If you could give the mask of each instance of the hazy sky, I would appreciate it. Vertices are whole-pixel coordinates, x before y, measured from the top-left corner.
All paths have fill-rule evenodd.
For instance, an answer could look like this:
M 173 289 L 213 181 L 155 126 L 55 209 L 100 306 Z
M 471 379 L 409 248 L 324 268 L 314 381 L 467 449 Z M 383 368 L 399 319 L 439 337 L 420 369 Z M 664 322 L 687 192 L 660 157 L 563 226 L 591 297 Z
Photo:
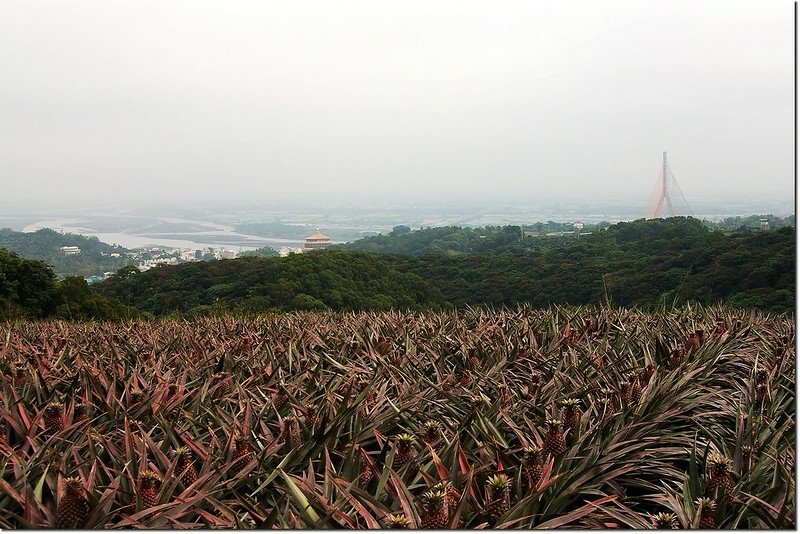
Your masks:
M 387 198 L 531 199 L 603 196 L 647 202 L 658 175 L 662 151 L 668 151 L 672 170 L 689 202 L 722 196 L 793 195 L 793 5 L 790 0 L 526 1 L 302 1 L 69 1 L 1 0 L 0 5 L 0 204 L 36 200 L 137 202 L 150 197 L 186 202 L 214 199 Z

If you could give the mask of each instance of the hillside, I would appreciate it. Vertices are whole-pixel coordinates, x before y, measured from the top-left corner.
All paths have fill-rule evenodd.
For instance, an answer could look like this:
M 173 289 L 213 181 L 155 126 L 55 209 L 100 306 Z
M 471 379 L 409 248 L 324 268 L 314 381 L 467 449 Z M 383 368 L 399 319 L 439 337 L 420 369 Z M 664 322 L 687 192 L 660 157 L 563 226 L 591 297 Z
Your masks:
M 58 318 L 80 320 L 113 320 L 134 318 L 140 315 L 137 310 L 124 305 L 112 298 L 105 297 L 93 292 L 84 279 L 80 277 L 67 277 L 59 281 L 52 269 L 42 261 L 26 259 L 7 249 L 0 248 L 0 321 L 31 319 Z
M 572 242 L 575 237 L 576 229 L 572 224 L 548 222 L 527 226 L 490 226 L 478 228 L 470 228 L 455 226 L 424 228 L 412 231 L 406 226 L 395 227 L 393 231 L 385 235 L 371 236 L 349 243 L 332 247 L 341 249 L 396 254 L 448 254 L 499 253 L 519 251 L 545 246 L 551 247 Z M 609 226 L 607 225 L 587 226 L 583 231 L 594 231 Z
M 134 268 L 127 268 L 96 286 L 99 292 L 151 313 L 162 314 L 173 312 L 204 313 L 235 308 L 245 312 L 261 312 L 271 310 L 300 310 L 416 309 L 440 306 L 444 302 L 440 293 L 415 274 L 400 272 L 379 256 L 358 252 L 330 251 L 331 252 L 293 255 L 283 258 L 243 258 L 157 267 L 141 273 Z
M 5 228 L 0 230 L 0 246 L 29 259 L 41 260 L 51 266 L 57 275 L 62 276 L 70 275 L 87 276 L 104 272 L 115 271 L 128 263 L 128 250 L 122 247 L 109 245 L 100 241 L 96 238 L 67 233 L 63 234 L 50 229 L 41 229 L 35 232 L 18 232 Z M 76 246 L 80 248 L 80 254 L 66 255 L 60 248 L 67 246 Z
M 388 233 L 364 238 L 332 248 L 394 254 L 466 254 L 475 253 L 492 254 L 570 246 L 589 235 L 599 233 L 612 227 L 612 223 L 585 224 L 561 223 L 550 221 L 527 225 L 491 226 L 474 228 L 455 226 L 412 229 L 407 226 L 398 226 Z M 794 216 L 782 218 L 769 215 L 756 215 L 745 217 L 730 217 L 718 222 L 680 217 L 670 219 L 666 224 L 674 226 L 674 221 L 683 221 L 697 229 L 703 227 L 709 230 L 722 230 L 728 233 L 746 234 L 760 232 L 765 228 L 770 230 L 795 226 Z
M 676 218 L 620 223 L 602 231 L 554 242 L 543 237 L 532 250 L 493 249 L 491 253 L 379 254 L 340 250 L 281 258 L 248 258 L 162 267 L 143 273 L 128 270 L 102 283 L 97 290 L 150 313 L 190 312 L 199 313 L 233 308 L 253 312 L 270 310 L 317 309 L 349 310 L 428 307 L 446 305 L 512 305 L 523 302 L 542 307 L 557 303 L 577 305 L 608 301 L 618 305 L 651 308 L 693 301 L 708 304 L 721 303 L 776 312 L 794 311 L 795 241 L 793 228 L 751 232 L 725 232 L 711 229 L 694 219 Z M 492 242 L 516 238 L 512 232 L 499 232 Z M 442 230 L 447 236 L 461 235 L 451 229 Z
M 512 305 L 520 301 L 543 307 L 553 303 L 585 304 L 609 300 L 618 305 L 646 307 L 690 301 L 708 303 L 725 302 L 729 305 L 792 313 L 795 305 L 795 230 L 789 227 L 763 232 L 728 233 L 710 230 L 696 220 L 675 218 L 619 223 L 606 230 L 576 239 L 568 246 L 543 247 L 538 250 L 511 254 L 465 255 L 393 255 L 390 260 L 399 270 L 416 274 L 441 290 L 446 300 L 456 305 L 485 303 Z

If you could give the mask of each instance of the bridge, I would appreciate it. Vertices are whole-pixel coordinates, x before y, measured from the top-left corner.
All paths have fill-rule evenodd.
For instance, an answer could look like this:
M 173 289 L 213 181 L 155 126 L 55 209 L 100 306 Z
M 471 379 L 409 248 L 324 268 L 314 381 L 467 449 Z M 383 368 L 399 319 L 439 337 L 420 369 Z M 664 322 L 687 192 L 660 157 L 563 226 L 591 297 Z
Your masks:
M 667 162 L 667 153 L 663 151 L 663 160 L 661 170 L 658 178 L 647 209 L 646 218 L 652 218 L 669 217 L 687 215 L 692 214 L 687 202 Z

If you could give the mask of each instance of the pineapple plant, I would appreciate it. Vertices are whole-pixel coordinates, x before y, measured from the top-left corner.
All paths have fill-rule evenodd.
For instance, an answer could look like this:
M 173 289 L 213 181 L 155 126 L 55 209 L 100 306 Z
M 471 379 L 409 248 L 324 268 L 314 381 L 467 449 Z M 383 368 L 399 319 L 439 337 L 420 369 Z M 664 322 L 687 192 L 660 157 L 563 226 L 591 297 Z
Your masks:
M 293 415 L 289 415 L 284 419 L 284 423 L 288 431 L 292 446 L 295 447 L 299 447 L 302 443 L 302 437 L 299 422 L 297 417 Z
M 529 446 L 524 449 L 524 457 L 523 472 L 525 476 L 527 487 L 531 489 L 535 488 L 538 484 L 543 473 L 543 468 L 541 463 L 542 457 L 542 451 L 540 447 L 536 446 Z
M 648 363 L 645 368 L 641 373 L 639 379 L 641 384 L 645 386 L 648 385 L 652 377 L 655 375 L 656 371 L 654 366 L 652 363 Z
M 137 405 L 144 400 L 144 393 L 140 388 L 135 388 L 130 391 L 129 397 L 129 403 L 128 407 L 132 407 Z
M 449 519 L 448 508 L 446 500 L 446 495 L 444 491 L 432 489 L 422 494 L 423 508 L 423 512 L 421 515 L 421 528 L 426 530 L 433 529 L 443 529 L 447 528 Z
M 141 473 L 137 489 L 137 492 L 141 501 L 143 509 L 151 508 L 158 505 L 158 487 L 159 479 L 155 472 L 150 470 L 146 470 Z
M 415 313 L 279 314 L 250 319 L 220 316 L 191 322 L 71 323 L 42 321 L 0 326 L 0 367 L 10 373 L 16 360 L 27 357 L 28 385 L 2 379 L 0 429 L 5 425 L 8 459 L 0 456 L 4 493 L 33 497 L 41 480 L 41 505 L 0 496 L 2 528 L 22 528 L 32 525 L 99 528 L 125 526 L 253 527 L 239 503 L 247 507 L 258 528 L 366 526 L 362 505 L 384 527 L 421 527 L 424 515 L 428 527 L 501 525 L 507 515 L 521 528 L 535 528 L 556 519 L 563 527 L 639 525 L 666 528 L 699 521 L 738 528 L 793 528 L 796 496 L 791 475 L 795 447 L 792 425 L 795 362 L 793 346 L 777 368 L 770 352 L 782 336 L 793 333 L 793 322 L 777 316 L 748 313 L 738 328 L 700 347 L 708 356 L 683 365 L 697 377 L 690 380 L 656 366 L 660 380 L 646 376 L 650 356 L 662 361 L 664 345 L 694 324 L 712 324 L 721 313 L 733 325 L 727 309 L 696 306 L 652 316 L 640 311 L 609 308 L 465 310 Z M 678 493 L 685 480 L 685 456 L 675 448 L 691 444 L 690 427 L 706 421 L 710 440 L 721 451 L 740 443 L 743 463 L 741 483 L 727 461 L 710 456 L 701 469 L 700 493 L 684 490 L 676 499 L 707 497 L 704 510 L 687 503 L 675 507 L 675 517 L 642 488 L 663 487 Z M 635 369 L 639 387 L 656 386 L 675 398 L 632 416 L 614 441 L 604 417 L 621 418 L 617 385 L 633 381 L 617 371 Z M 524 497 L 518 514 L 486 515 L 492 494 L 486 478 L 517 463 Z M 481 372 L 471 369 L 472 383 L 444 395 L 435 384 L 469 359 L 445 351 L 447 338 L 468 349 L 481 346 Z M 356 358 L 346 345 L 355 338 L 368 346 L 379 330 L 389 339 L 414 339 L 398 365 L 365 351 Z M 84 402 L 94 428 L 72 431 L 66 440 L 45 439 L 45 405 L 60 399 L 63 424 L 79 420 Z M 392 399 L 363 417 L 354 410 L 339 410 L 358 376 L 370 376 L 380 399 Z M 195 484 L 197 492 L 177 506 L 140 513 L 149 491 L 138 475 L 149 466 L 159 474 L 174 473 L 174 479 L 152 481 L 164 504 Z M 273 439 L 280 429 L 289 448 L 296 441 L 284 416 L 294 413 L 305 441 L 319 440 L 319 432 L 310 432 L 317 413 L 327 415 L 325 440 L 289 454 Z M 236 480 L 231 472 L 199 475 L 202 455 L 205 472 L 214 460 L 237 464 L 242 448 L 253 465 L 263 446 L 265 459 L 249 477 Z M 214 402 L 208 362 L 224 356 L 230 384 L 242 384 L 225 402 Z M 320 518 L 314 522 L 281 479 L 267 488 L 260 485 L 279 468 L 294 480 Z M 565 517 L 591 498 L 614 491 L 628 509 L 599 506 L 570 522 Z M 562 477 L 541 496 L 529 487 L 542 484 L 543 470 L 553 454 L 560 460 L 553 475 Z M 177 399 L 164 402 L 173 381 L 188 398 L 171 414 L 143 409 L 153 401 L 153 407 L 178 405 Z M 568 404 L 551 405 L 571 394 L 580 399 L 580 434 L 572 432 Z M 59 471 L 74 463 L 85 476 L 70 497 Z M 573 321 L 575 351 L 559 351 L 565 315 Z M 402 466 L 400 480 L 374 464 L 388 451 Z M 135 384 L 149 397 L 131 410 L 127 409 Z M 753 410 L 758 385 L 763 384 L 768 411 Z M 289 399 L 276 414 L 270 396 L 289 389 Z M 397 435 L 409 429 L 413 435 L 405 461 Z M 164 465 L 160 449 L 175 442 L 172 466 Z M 245 358 L 236 352 L 239 341 L 250 338 L 253 354 Z M 559 432 L 565 439 L 577 436 L 587 449 L 557 444 Z M 727 500 L 730 485 L 747 498 L 747 506 Z M 430 491 L 444 495 L 408 503 L 408 496 Z M 132 485 L 112 486 L 121 474 L 133 472 Z M 535 382 L 532 372 L 545 374 L 530 400 L 526 392 Z M 116 354 L 138 354 L 131 362 L 114 356 L 107 343 L 116 343 Z M 421 450 L 440 443 L 436 462 Z M 355 480 L 358 487 L 339 490 L 342 477 Z M 544 426 L 543 411 L 557 421 L 552 432 Z M 751 414 L 747 421 L 736 421 L 736 406 Z M 89 506 L 70 516 L 63 507 L 81 507 L 82 498 Z M 247 433 L 251 442 L 237 446 L 234 436 Z M 208 492 L 225 510 L 199 498 Z M 72 366 L 76 379 L 70 384 L 63 373 Z M 97 511 L 90 484 L 104 503 Z M 136 472 L 137 458 L 155 458 L 153 465 L 142 462 Z M 589 360 L 601 352 L 604 368 Z M 567 495 L 574 480 L 581 495 Z M 453 441 L 444 446 L 444 432 L 453 432 Z M 270 369 L 266 380 L 257 374 L 265 365 Z M 526 437 L 533 420 L 540 428 Z M 388 475 L 385 486 L 377 483 L 381 474 Z M 771 511 L 784 503 L 785 515 Z M 496 437 L 514 435 L 503 445 Z M 443 481 L 457 481 L 460 492 Z M 517 400 L 504 405 L 508 392 Z M 560 461 L 573 450 L 578 457 Z M 612 383 L 614 392 L 598 389 Z M 513 485 L 508 500 L 517 498 Z M 369 487 L 358 484 L 362 474 Z
M 767 383 L 761 383 L 756 386 L 756 404 L 759 406 L 763 405 L 767 397 Z
M 387 517 L 386 522 L 386 527 L 389 529 L 409 529 L 410 522 L 403 512 L 399 514 L 391 514 Z
M 457 489 L 448 481 L 440 481 L 434 485 L 431 489 L 443 491 L 445 494 L 446 502 L 450 510 L 454 511 L 458 506 L 461 496 Z
M 395 447 L 395 454 L 392 466 L 393 469 L 399 469 L 411 462 L 415 458 L 416 452 L 414 449 L 415 439 L 413 435 L 406 433 L 396 436 L 394 443 Z
M 768 374 L 767 370 L 763 369 L 758 369 L 756 372 L 755 378 L 755 382 L 757 385 L 762 384 L 767 384 Z
M 566 451 L 566 445 L 561 422 L 557 420 L 548 418 L 545 422 L 546 432 L 543 441 L 542 451 L 546 457 L 548 455 L 556 457 Z
M 511 483 L 509 477 L 504 474 L 498 474 L 488 478 L 485 489 L 486 493 L 486 514 L 496 519 L 504 515 L 510 509 L 510 487 Z
M 685 342 L 684 347 L 685 351 L 690 354 L 696 350 L 700 346 L 700 342 L 698 337 L 695 332 L 690 332 Z
M 601 396 L 599 412 L 602 424 L 614 416 L 615 411 L 614 402 L 614 390 L 609 388 L 601 388 L 600 393 Z
M 421 432 L 422 441 L 427 444 L 431 444 L 437 440 L 440 436 L 442 431 L 442 426 L 440 422 L 435 420 L 428 420 L 422 425 Z
M 708 477 L 706 489 L 706 496 L 714 497 L 718 500 L 723 495 L 727 498 L 729 502 L 734 500 L 734 485 L 730 471 L 732 464 L 731 460 L 720 454 L 716 453 L 712 453 L 708 458 L 707 463 L 707 473 Z
M 182 483 L 187 487 L 191 486 L 197 479 L 197 472 L 195 467 L 191 450 L 187 447 L 179 447 L 174 452 L 176 463 L 175 472 L 177 476 L 180 476 Z
M 625 376 L 628 386 L 628 392 L 629 396 L 626 405 L 632 407 L 638 405 L 641 399 L 642 389 L 637 376 L 636 372 L 628 372 Z
M 229 373 L 222 371 L 213 375 L 211 379 L 211 385 L 218 385 L 218 386 L 214 393 L 214 398 L 223 399 L 231 395 L 232 391 L 232 385 Z
M 696 505 L 700 516 L 699 527 L 702 529 L 713 529 L 717 528 L 716 519 L 716 511 L 717 505 L 713 499 L 706 497 L 697 498 Z
M 272 403 L 275 409 L 279 411 L 286 403 L 288 400 L 288 394 L 285 385 L 282 383 L 277 386 L 276 390 L 272 396 Z
M 620 407 L 624 410 L 631 406 L 632 396 L 631 385 L 626 379 L 619 387 L 619 401 Z
M 527 384 L 528 396 L 531 400 L 533 398 L 541 383 L 542 377 L 542 373 L 537 371 L 533 371 L 530 375 Z
M 579 429 L 581 415 L 580 408 L 580 400 L 573 398 L 569 398 L 561 401 L 562 411 L 562 422 L 564 430 L 569 432 L 570 440 L 575 442 Z
M 251 454 L 250 447 L 250 440 L 249 436 L 243 435 L 238 435 L 234 440 L 234 449 L 233 458 L 235 461 L 230 468 L 230 472 L 237 473 L 249 463 Z
M 89 504 L 84 486 L 82 480 L 78 477 L 72 477 L 64 480 L 64 490 L 59 500 L 56 513 L 56 527 L 60 529 L 65 529 L 80 528 L 83 521 L 89 513 Z
M 683 361 L 684 355 L 682 351 L 678 349 L 674 349 L 670 354 L 667 361 L 667 369 L 673 370 L 679 368 Z
M 64 423 L 63 404 L 57 401 L 53 401 L 46 405 L 43 418 L 44 420 L 45 433 L 51 435 L 59 432 L 64 429 Z
M 74 406 L 73 417 L 73 422 L 83 422 L 88 420 L 88 411 L 86 405 L 80 401 L 76 401 Z
M 744 445 L 742 448 L 742 469 L 747 470 L 751 469 L 752 465 L 752 459 L 753 447 L 749 445 Z
M 655 529 L 660 530 L 669 530 L 678 528 L 677 517 L 674 513 L 666 512 L 661 512 L 652 517 L 652 523 Z

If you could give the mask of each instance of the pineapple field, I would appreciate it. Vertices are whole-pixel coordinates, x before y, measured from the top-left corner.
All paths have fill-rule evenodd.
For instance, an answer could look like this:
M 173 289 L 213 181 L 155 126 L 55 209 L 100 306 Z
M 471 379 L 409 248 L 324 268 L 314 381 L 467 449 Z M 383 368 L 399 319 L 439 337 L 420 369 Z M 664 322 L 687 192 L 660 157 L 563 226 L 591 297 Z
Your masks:
M 726 308 L 688 306 L 655 314 L 605 306 L 458 310 L 442 312 L 291 313 L 249 318 L 227 316 L 186 321 L 137 321 L 122 323 L 36 321 L 0 324 L 0 528 L 560 528 L 795 528 L 795 318 Z

